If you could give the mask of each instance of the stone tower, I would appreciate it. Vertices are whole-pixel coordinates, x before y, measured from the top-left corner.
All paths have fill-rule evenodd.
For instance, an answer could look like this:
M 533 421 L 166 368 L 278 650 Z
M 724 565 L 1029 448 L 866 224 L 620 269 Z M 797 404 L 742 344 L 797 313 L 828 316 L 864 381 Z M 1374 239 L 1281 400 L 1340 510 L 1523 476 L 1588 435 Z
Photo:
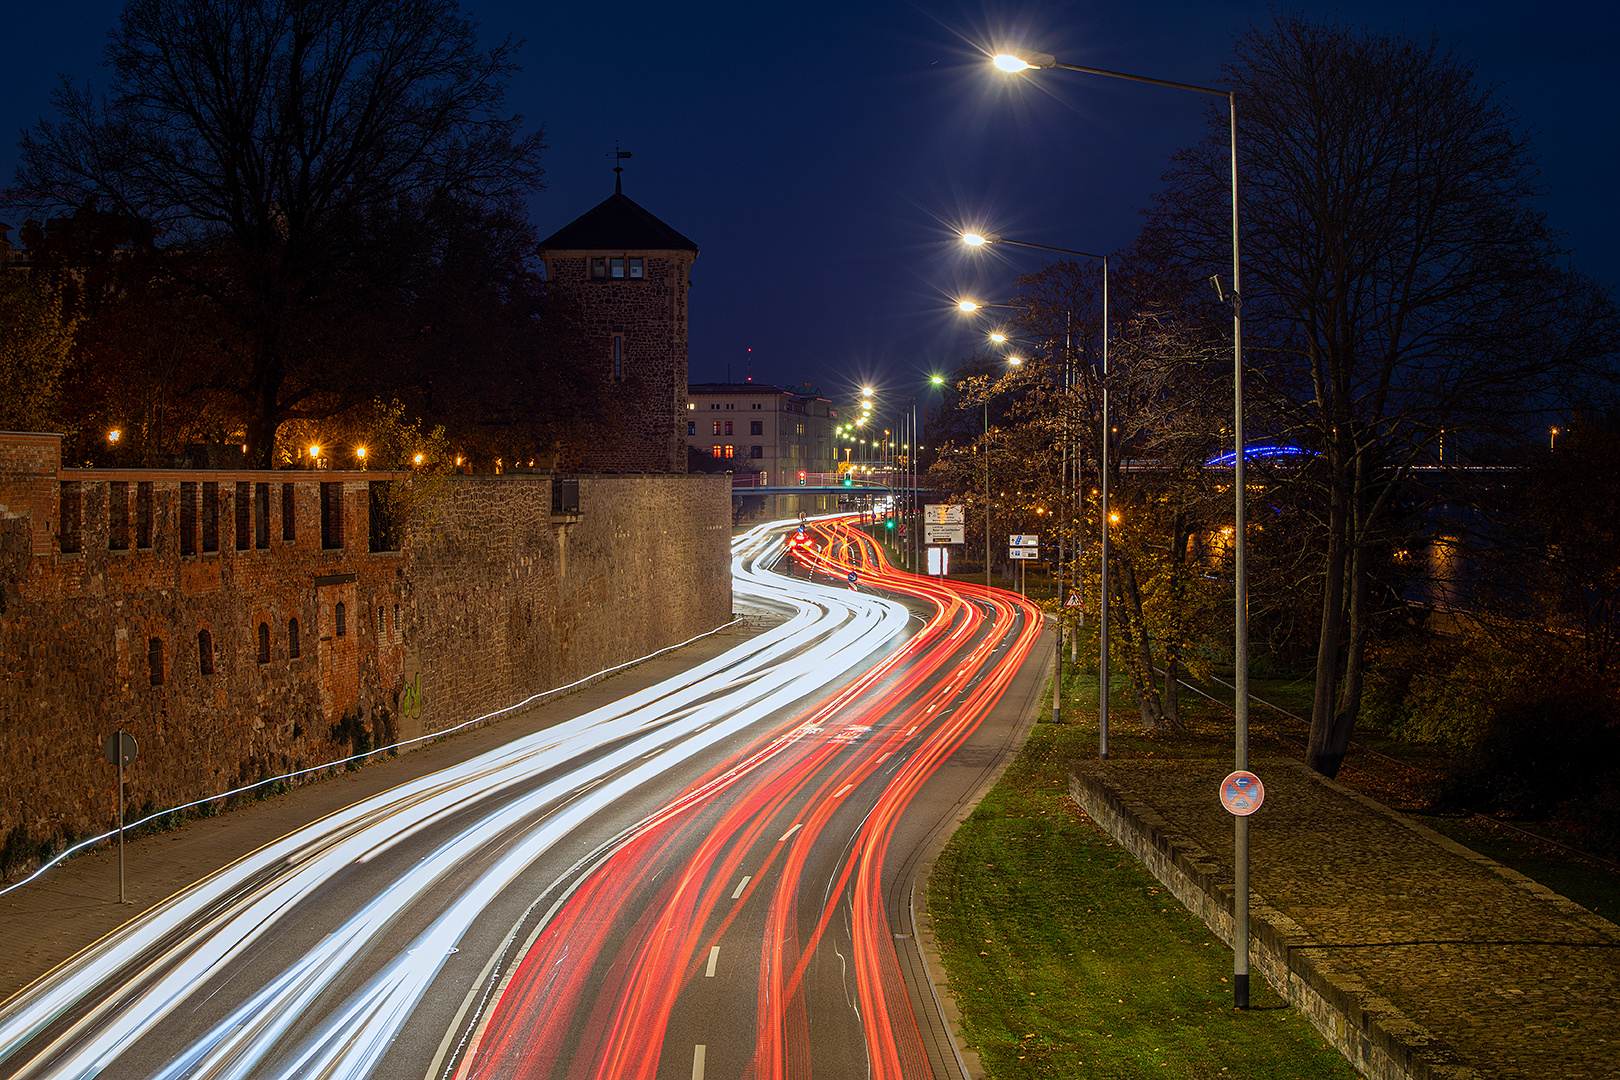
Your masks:
M 620 445 L 603 447 L 586 456 L 585 469 L 596 471 L 686 472 L 685 405 L 687 382 L 687 295 L 690 284 L 689 268 L 699 252 L 695 244 L 623 194 L 616 177 L 616 193 L 543 241 L 540 252 L 548 280 L 577 294 L 591 353 L 620 410 L 625 435 Z

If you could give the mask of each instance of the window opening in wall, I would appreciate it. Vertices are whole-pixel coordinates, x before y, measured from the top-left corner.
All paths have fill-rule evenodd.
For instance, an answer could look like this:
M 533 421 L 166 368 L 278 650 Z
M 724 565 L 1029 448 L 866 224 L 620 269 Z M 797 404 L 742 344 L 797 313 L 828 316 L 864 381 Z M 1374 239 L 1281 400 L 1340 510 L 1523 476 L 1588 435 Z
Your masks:
M 234 546 L 236 550 L 246 550 L 250 547 L 251 533 L 251 503 L 252 483 L 244 481 L 235 482 L 234 503 Z
M 728 459 L 734 457 L 735 451 L 734 445 L 726 445 L 724 448 L 724 457 Z
M 320 487 L 322 538 L 322 549 L 337 549 L 343 547 L 344 527 L 342 512 L 342 482 L 321 482 Z
M 723 447 L 717 444 L 712 447 L 712 458 L 719 459 L 723 457 Z
M 80 481 L 65 481 L 60 483 L 59 506 L 60 513 L 59 544 L 61 553 L 78 553 L 82 547 L 81 531 L 82 527 L 82 497 Z
M 751 403 L 751 410 L 761 410 L 763 406 L 759 403 Z
M 612 340 L 612 366 L 614 379 L 623 379 L 623 335 L 615 335 Z
M 346 636 L 346 608 L 344 602 L 337 602 L 334 607 L 335 637 L 341 637 Z
M 281 484 L 281 513 L 282 537 L 283 541 L 294 541 L 296 536 L 295 492 L 293 484 L 289 482 Z
M 180 553 L 184 556 L 196 555 L 197 549 L 197 483 L 183 481 L 180 485 Z
M 270 633 L 267 622 L 262 622 L 258 624 L 257 639 L 257 662 L 262 665 L 271 661 Z
M 750 447 L 750 459 L 762 459 L 763 455 L 763 446 L 756 444 Z
M 400 616 L 401 610 L 399 605 L 395 604 L 393 610 L 392 632 L 397 636 L 400 631 Z
M 593 257 L 591 260 L 591 268 L 590 275 L 592 279 L 599 280 L 605 280 L 607 277 L 607 265 L 605 257 Z
M 289 659 L 298 658 L 301 654 L 300 646 L 299 623 L 298 619 L 294 618 L 288 621 L 288 653 Z
M 722 423 L 719 419 L 712 422 L 712 430 L 711 434 L 717 436 L 721 434 L 722 428 Z
M 687 425 L 687 434 L 690 436 L 695 436 L 696 432 L 696 421 L 689 421 Z
M 130 531 L 129 496 L 129 483 L 121 481 L 113 481 L 108 483 L 109 513 L 109 529 L 108 546 L 110 550 L 128 550 Z
M 262 550 L 269 548 L 269 484 L 264 482 L 254 483 L 254 543 L 256 548 Z
M 212 676 L 214 672 L 214 664 L 213 645 L 210 632 L 205 629 L 198 632 L 198 651 L 200 674 L 204 676 Z
M 724 434 L 728 436 L 733 435 L 733 421 L 728 420 L 724 424 Z
M 642 279 L 644 276 L 644 259 L 641 257 L 628 257 L 628 275 L 630 279 Z
M 163 641 L 158 637 L 149 638 L 148 653 L 149 677 L 150 685 L 156 686 L 164 684 Z
M 376 611 L 375 631 L 380 638 L 385 630 L 385 609 L 380 605 Z
M 203 552 L 217 552 L 219 548 L 219 498 L 217 482 L 203 482 L 202 487 L 201 526 Z
M 576 477 L 555 477 L 551 483 L 552 506 L 551 511 L 552 515 L 578 515 L 580 511 L 580 480 Z
M 151 481 L 137 482 L 136 497 L 136 547 L 142 549 L 150 549 L 153 544 L 153 486 Z
M 609 257 L 609 275 L 611 279 L 620 280 L 625 278 L 626 270 L 625 265 L 626 259 L 622 256 Z
M 751 421 L 749 435 L 763 435 L 763 421 Z

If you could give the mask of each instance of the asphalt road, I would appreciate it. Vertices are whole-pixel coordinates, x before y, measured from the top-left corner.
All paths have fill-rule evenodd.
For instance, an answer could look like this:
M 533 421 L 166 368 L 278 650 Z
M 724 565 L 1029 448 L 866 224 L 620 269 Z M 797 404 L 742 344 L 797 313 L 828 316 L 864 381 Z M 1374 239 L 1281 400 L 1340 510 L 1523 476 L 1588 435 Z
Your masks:
M 762 570 L 780 557 L 781 539 L 763 535 L 738 543 L 737 603 L 782 616 L 777 626 L 674 678 L 365 799 L 274 841 L 158 905 L 0 1007 L 0 1076 L 212 1077 L 752 1077 L 949 1075 L 955 1069 L 918 956 L 909 910 L 915 870 L 1015 740 L 1038 687 L 1033 610 L 1006 593 L 970 594 L 884 571 L 868 553 L 861 574 L 899 599 L 828 583 L 843 572 L 820 555 L 851 543 L 829 532 L 799 554 L 798 578 Z

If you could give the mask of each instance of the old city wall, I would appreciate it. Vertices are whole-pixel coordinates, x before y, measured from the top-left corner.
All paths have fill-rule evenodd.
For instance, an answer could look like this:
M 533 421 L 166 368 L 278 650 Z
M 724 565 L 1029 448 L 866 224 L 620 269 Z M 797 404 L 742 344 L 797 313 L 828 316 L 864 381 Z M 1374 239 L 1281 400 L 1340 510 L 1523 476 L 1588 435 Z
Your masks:
M 137 737 L 140 758 L 125 771 L 131 810 L 172 807 L 470 720 L 719 625 L 730 617 L 729 493 L 722 478 L 675 475 L 581 477 L 577 512 L 554 513 L 548 475 L 457 476 L 423 482 L 403 473 L 62 470 L 56 436 L 0 434 L 0 858 L 13 872 L 53 845 L 105 830 L 116 818 L 116 780 L 101 746 L 119 728 Z M 373 528 L 373 507 L 393 506 L 400 529 Z

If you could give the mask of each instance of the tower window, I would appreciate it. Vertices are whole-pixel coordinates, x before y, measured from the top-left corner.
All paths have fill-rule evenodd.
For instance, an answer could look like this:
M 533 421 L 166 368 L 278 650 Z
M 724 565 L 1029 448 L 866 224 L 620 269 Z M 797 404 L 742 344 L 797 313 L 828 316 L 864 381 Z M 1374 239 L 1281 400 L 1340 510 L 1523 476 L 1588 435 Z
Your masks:
M 688 429 L 687 434 L 690 436 L 695 436 L 696 432 L 696 421 L 689 421 L 687 427 Z
M 623 379 L 623 335 L 615 335 L 612 340 L 612 355 L 613 379 Z
M 591 270 L 590 275 L 593 280 L 605 280 L 607 277 L 607 259 L 600 257 L 591 258 Z
M 630 279 L 642 279 L 644 276 L 644 260 L 640 257 L 631 257 L 627 259 L 628 265 L 628 275 Z
M 212 676 L 214 672 L 214 658 L 213 645 L 210 631 L 204 629 L 198 631 L 198 650 L 200 674 L 204 676 Z
M 614 256 L 609 258 L 609 277 L 616 280 L 621 280 L 625 278 L 626 274 L 626 259 L 622 256 Z

